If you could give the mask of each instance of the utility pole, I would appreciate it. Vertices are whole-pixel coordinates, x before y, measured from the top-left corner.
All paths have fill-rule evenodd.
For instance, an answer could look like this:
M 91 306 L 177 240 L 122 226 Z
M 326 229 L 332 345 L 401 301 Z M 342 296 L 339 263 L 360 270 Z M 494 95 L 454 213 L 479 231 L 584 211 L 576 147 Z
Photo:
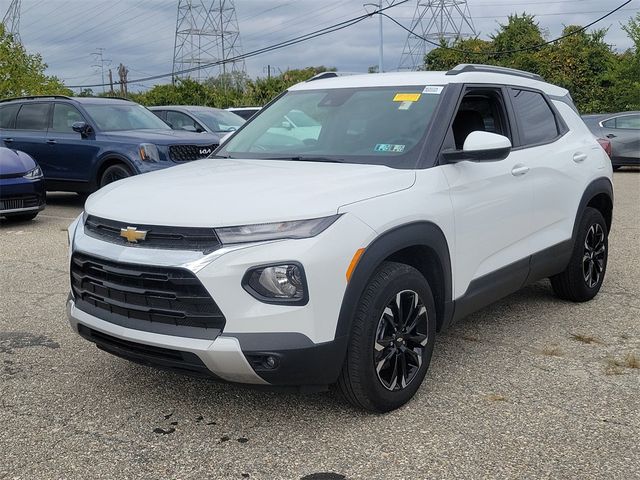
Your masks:
M 103 93 L 105 93 L 105 82 L 104 69 L 105 63 L 110 64 L 111 60 L 109 59 L 104 59 L 103 54 L 104 48 L 100 47 L 95 49 L 97 50 L 91 54 L 98 63 L 93 65 L 92 66 L 100 69 L 101 73 L 101 82 L 103 86 Z
M 378 14 L 379 20 L 379 49 L 378 68 L 378 72 L 381 73 L 384 71 L 383 44 L 383 16 Z M 367 3 L 363 6 L 371 6 L 380 11 L 383 7 L 383 0 L 379 0 L 378 4 L 372 3 Z
M 111 96 L 114 96 L 113 81 L 112 71 L 110 68 L 108 72 L 109 74 L 110 93 Z

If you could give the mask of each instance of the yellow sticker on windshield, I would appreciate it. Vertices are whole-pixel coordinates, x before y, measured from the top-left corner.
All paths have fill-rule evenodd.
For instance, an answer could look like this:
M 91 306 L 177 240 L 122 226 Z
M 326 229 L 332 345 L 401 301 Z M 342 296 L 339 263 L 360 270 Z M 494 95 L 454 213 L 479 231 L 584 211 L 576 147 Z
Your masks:
M 396 102 L 415 102 L 419 100 L 422 94 L 418 93 L 398 93 L 394 96 L 393 101 Z

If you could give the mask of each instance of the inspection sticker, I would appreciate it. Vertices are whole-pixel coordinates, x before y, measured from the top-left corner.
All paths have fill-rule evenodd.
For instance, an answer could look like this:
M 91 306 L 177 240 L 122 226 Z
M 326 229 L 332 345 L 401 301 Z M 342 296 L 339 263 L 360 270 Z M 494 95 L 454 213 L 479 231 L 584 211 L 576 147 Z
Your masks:
M 376 144 L 374 151 L 379 152 L 386 152 L 399 153 L 403 152 L 405 148 L 405 144 Z
M 422 93 L 427 94 L 440 94 L 442 91 L 444 87 L 442 86 L 426 86 L 423 91 Z
M 396 102 L 415 102 L 419 100 L 422 94 L 418 93 L 398 93 L 394 96 L 393 101 Z

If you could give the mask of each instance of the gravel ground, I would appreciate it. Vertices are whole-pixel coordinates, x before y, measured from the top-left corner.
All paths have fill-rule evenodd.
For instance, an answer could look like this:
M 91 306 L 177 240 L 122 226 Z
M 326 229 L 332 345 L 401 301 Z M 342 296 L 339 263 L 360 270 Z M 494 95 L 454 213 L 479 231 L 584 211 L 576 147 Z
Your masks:
M 590 478 L 640 478 L 640 171 L 628 169 L 615 173 L 616 202 L 607 276 L 599 297 L 583 305 L 556 300 L 547 281 L 537 283 L 469 317 L 438 338 L 430 370 L 415 399 L 398 411 L 378 416 L 355 411 L 331 393 L 307 395 L 258 391 L 242 387 L 196 380 L 132 364 L 102 352 L 70 331 L 63 307 L 68 293 L 66 227 L 82 208 L 76 195 L 50 194 L 48 208 L 30 223 L 0 223 L 0 478 L 48 479 L 127 478 L 295 479 Z

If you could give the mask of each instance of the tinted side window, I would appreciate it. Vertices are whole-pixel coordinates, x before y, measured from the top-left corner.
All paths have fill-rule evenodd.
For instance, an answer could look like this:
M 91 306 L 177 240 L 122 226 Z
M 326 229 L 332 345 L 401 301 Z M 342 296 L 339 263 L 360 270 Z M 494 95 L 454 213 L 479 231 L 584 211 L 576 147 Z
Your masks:
M 52 125 L 52 130 L 58 132 L 73 132 L 72 126 L 74 123 L 84 121 L 83 117 L 80 113 L 73 105 L 57 103 L 54 106 Z
M 558 128 L 554 114 L 542 94 L 535 92 L 515 89 L 511 89 L 512 102 L 520 128 L 521 140 L 523 145 L 530 145 L 549 142 L 556 138 L 559 134 Z
M 175 129 L 184 129 L 185 127 L 190 128 L 201 128 L 192 118 L 187 115 L 180 112 L 173 111 L 169 110 L 166 115 L 166 121 Z
M 23 104 L 17 116 L 15 128 L 23 130 L 46 130 L 48 125 L 48 117 L 50 104 L 44 103 L 32 103 L 28 104 Z
M 614 118 L 606 121 L 602 122 L 602 126 L 606 128 L 616 128 L 616 119 Z
M 640 130 L 640 115 L 625 115 L 616 118 L 616 128 L 632 129 L 636 130 Z
M 10 129 L 14 128 L 16 114 L 21 104 L 11 104 L 9 105 L 5 105 L 0 107 L 0 128 L 6 129 Z

